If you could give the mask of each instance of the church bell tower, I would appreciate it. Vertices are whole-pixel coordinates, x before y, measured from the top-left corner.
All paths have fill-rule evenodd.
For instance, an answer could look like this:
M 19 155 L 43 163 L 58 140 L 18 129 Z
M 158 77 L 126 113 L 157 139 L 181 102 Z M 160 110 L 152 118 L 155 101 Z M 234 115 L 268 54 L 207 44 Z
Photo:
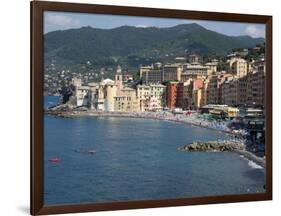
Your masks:
M 120 92 L 123 87 L 123 83 L 122 70 L 120 66 L 121 65 L 118 65 L 116 70 L 115 79 L 115 83 L 117 86 L 117 92 L 120 93 Z

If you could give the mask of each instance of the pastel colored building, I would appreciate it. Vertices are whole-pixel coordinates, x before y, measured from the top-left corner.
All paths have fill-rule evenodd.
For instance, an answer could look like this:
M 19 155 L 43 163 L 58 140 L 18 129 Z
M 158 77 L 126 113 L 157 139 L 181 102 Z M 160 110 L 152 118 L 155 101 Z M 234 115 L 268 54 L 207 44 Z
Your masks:
M 218 104 L 218 76 L 216 75 L 209 75 L 206 80 L 206 104 Z
M 248 64 L 246 60 L 242 58 L 234 57 L 232 58 L 228 61 L 229 72 L 230 71 L 234 76 L 238 76 L 240 78 L 246 76 L 248 71 Z
M 266 71 L 265 62 L 264 60 L 261 60 L 256 62 L 253 65 L 252 71 L 250 73 L 249 72 L 247 84 L 248 82 L 247 90 L 248 99 L 247 97 L 247 103 L 251 105 L 256 105 L 265 106 L 265 75 Z
M 137 91 L 137 95 L 139 102 L 139 110 L 142 111 L 156 110 L 163 109 L 165 102 L 166 86 L 159 84 L 151 84 L 149 85 L 138 85 L 136 91 Z
M 121 94 L 114 97 L 114 111 L 121 112 L 138 112 L 139 110 L 138 100 L 137 97 L 135 89 L 129 88 L 124 88 L 121 90 Z

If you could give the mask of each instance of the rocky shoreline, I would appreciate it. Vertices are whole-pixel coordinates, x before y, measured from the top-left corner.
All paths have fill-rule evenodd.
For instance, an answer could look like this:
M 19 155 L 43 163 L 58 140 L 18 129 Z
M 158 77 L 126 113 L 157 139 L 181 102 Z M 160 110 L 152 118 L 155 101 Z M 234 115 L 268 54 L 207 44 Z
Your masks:
M 180 148 L 179 149 L 179 150 L 191 152 L 201 152 L 199 151 L 208 152 L 221 152 L 228 151 L 241 150 L 245 150 L 245 146 L 244 144 L 240 142 L 236 142 L 231 140 L 226 140 L 222 141 L 197 141 L 190 144 L 188 144 Z
M 199 141 L 188 144 L 183 146 L 179 148 L 180 151 L 191 152 L 234 152 L 255 163 L 263 168 L 267 167 L 266 166 L 265 159 L 257 156 L 250 152 L 246 150 L 246 146 L 243 142 L 239 142 L 232 140 L 225 140 L 221 141 Z

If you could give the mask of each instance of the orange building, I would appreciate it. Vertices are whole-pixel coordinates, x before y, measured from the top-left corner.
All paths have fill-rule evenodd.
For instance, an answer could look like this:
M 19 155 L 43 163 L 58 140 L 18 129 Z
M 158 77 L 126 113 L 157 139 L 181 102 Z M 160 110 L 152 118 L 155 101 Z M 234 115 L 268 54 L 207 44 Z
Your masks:
M 184 104 L 184 84 L 183 82 L 179 82 L 177 85 L 177 92 L 176 107 L 181 108 L 183 108 Z
M 177 102 L 177 88 L 178 82 L 169 82 L 167 86 L 167 107 L 170 109 L 176 108 Z

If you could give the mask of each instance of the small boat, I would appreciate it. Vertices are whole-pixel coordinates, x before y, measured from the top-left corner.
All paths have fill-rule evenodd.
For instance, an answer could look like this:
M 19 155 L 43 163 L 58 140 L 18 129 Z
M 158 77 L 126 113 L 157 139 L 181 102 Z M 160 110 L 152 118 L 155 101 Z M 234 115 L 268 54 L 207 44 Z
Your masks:
M 93 149 L 87 150 L 80 150 L 77 149 L 73 151 L 77 153 L 88 154 L 95 154 L 97 151 Z
M 91 154 L 95 154 L 96 152 L 96 150 L 88 150 L 88 153 Z
M 62 160 L 59 158 L 52 158 L 48 160 L 50 161 L 48 162 L 53 163 L 58 163 Z

